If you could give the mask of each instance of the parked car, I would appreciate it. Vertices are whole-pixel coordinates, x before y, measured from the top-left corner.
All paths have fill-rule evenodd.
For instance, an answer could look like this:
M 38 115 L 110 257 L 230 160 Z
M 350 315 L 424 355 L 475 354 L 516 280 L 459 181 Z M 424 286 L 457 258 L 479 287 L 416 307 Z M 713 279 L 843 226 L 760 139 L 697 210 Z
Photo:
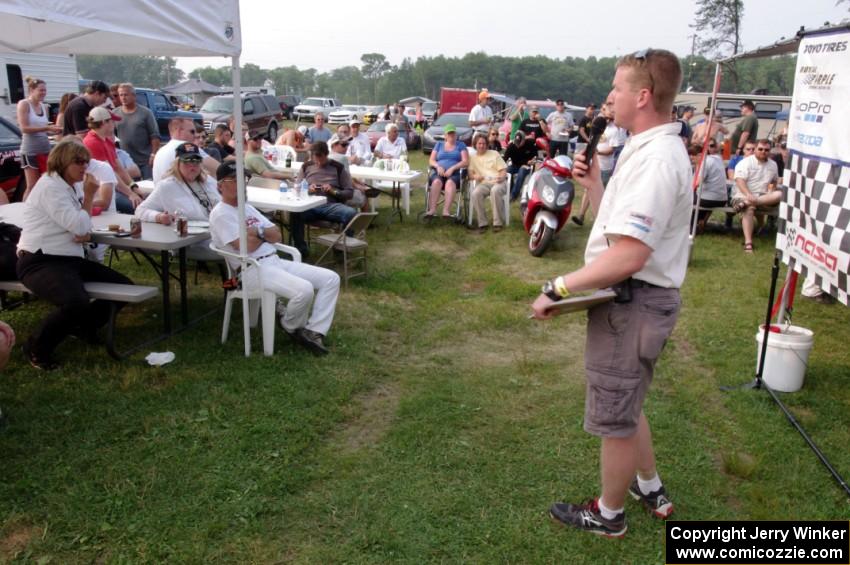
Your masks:
M 300 96 L 294 95 L 281 95 L 277 97 L 283 115 L 285 119 L 292 119 L 294 109 L 301 101 Z
M 204 121 L 200 113 L 183 110 L 172 103 L 168 94 L 162 91 L 145 88 L 135 88 L 136 98 L 137 104 L 145 106 L 152 110 L 156 119 L 162 141 L 165 142 L 171 138 L 168 129 L 169 122 L 174 118 L 181 117 L 193 120 L 197 126 L 204 127 Z
M 311 97 L 305 99 L 293 109 L 293 117 L 297 120 L 312 120 L 316 112 L 322 111 L 327 116 L 331 112 L 339 108 L 341 104 L 338 99 L 317 97 Z
M 242 94 L 243 131 L 248 131 L 251 135 L 262 133 L 272 144 L 276 141 L 283 116 L 278 100 L 275 96 L 258 93 L 250 92 Z M 206 131 L 210 134 L 219 123 L 227 124 L 233 115 L 233 94 L 213 96 L 206 101 L 200 110 Z
M 384 111 L 384 106 L 378 105 L 368 106 L 366 111 L 361 119 L 365 125 L 371 124 L 379 120 Z
M 356 118 L 362 121 L 363 120 L 363 116 L 368 110 L 368 106 L 356 105 L 343 105 L 339 109 L 332 112 L 328 116 L 328 123 L 333 124 L 340 124 L 347 123 L 352 119 Z
M 20 148 L 22 140 L 21 132 L 14 123 L 0 116 L 0 187 L 6 194 L 10 202 L 20 201 L 26 188 L 26 181 L 21 166 L 21 157 Z
M 445 139 L 443 132 L 443 126 L 450 123 L 456 126 L 458 139 L 470 147 L 473 135 L 473 128 L 469 126 L 469 113 L 463 113 L 448 113 L 440 115 L 433 125 L 425 131 L 422 142 L 422 149 L 424 153 L 430 154 L 437 142 Z
M 405 141 L 407 145 L 408 151 L 420 148 L 421 142 L 419 134 L 408 125 L 402 122 L 398 122 L 399 130 L 399 134 Z M 374 150 L 378 140 L 386 135 L 385 129 L 389 121 L 380 120 L 370 125 L 365 134 L 369 137 L 371 148 Z

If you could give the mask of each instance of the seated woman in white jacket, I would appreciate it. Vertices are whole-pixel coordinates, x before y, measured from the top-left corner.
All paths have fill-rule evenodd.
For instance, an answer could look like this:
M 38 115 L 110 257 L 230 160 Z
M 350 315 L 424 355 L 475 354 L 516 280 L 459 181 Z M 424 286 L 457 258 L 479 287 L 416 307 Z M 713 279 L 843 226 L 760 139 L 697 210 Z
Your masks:
M 189 141 L 176 148 L 176 159 L 164 177 L 156 183 L 155 190 L 135 209 L 135 215 L 143 221 L 170 225 L 174 220 L 177 212 L 183 213 L 188 220 L 208 221 L 210 212 L 220 200 L 216 181 L 204 171 L 202 164 L 203 159 L 198 146 Z M 187 251 L 187 257 L 197 260 L 221 261 L 220 257 L 208 248 L 208 242 L 204 241 L 189 247 Z

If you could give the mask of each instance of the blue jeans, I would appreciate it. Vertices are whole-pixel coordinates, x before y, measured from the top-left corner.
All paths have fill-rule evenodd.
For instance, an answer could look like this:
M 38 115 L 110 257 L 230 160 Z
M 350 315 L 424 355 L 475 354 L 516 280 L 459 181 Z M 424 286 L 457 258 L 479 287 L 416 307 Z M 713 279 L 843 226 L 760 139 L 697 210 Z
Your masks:
M 114 193 L 114 197 L 116 202 L 116 208 L 117 212 L 125 214 L 133 214 L 135 210 L 132 203 L 126 195 L 120 193 L 116 190 Z
M 304 233 L 304 224 L 317 221 L 325 221 L 347 225 L 358 212 L 354 208 L 338 203 L 330 203 L 311 209 L 299 214 L 291 214 L 291 234 L 293 241 L 293 245 L 306 257 L 309 253 L 309 248 L 305 240 Z
M 513 183 L 511 189 L 511 201 L 515 200 L 519 197 L 522 186 L 526 177 L 530 171 L 529 167 L 511 165 L 507 168 L 507 172 L 513 175 Z

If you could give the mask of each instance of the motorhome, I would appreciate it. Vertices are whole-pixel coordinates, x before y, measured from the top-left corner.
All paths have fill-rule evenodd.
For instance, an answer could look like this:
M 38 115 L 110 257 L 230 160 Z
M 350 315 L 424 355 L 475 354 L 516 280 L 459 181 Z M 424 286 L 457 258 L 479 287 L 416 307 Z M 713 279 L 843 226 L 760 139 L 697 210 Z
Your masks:
M 776 140 L 787 126 L 787 121 L 792 101 L 790 96 L 718 93 L 716 107 L 716 111 L 722 119 L 723 123 L 731 132 L 741 119 L 740 104 L 746 100 L 752 101 L 755 106 L 755 114 L 759 121 L 758 137 Z M 690 120 L 693 126 L 703 118 L 703 109 L 712 103 L 712 93 L 696 92 L 684 92 L 676 96 L 675 106 L 693 106 L 695 110 L 694 117 Z
M 77 64 L 74 55 L 62 55 L 9 52 L 0 52 L 0 63 L 2 67 L 0 74 L 0 115 L 16 123 L 16 103 L 27 96 L 27 90 L 24 78 L 28 76 L 44 80 L 47 86 L 47 96 L 45 100 L 51 107 L 51 120 L 55 114 L 62 95 L 67 92 L 79 93 Z

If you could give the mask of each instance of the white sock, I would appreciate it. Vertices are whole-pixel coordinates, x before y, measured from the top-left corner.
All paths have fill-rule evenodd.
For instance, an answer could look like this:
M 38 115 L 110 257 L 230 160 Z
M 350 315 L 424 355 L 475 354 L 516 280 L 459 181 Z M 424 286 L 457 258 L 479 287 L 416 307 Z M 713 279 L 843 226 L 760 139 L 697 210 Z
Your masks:
M 638 474 L 637 480 L 640 491 L 645 495 L 647 495 L 658 490 L 662 487 L 662 483 L 657 473 L 656 473 L 652 479 L 646 480 L 642 479 Z
M 623 508 L 615 509 L 610 509 L 605 506 L 602 501 L 601 496 L 598 501 L 598 506 L 601 514 L 604 519 L 608 520 L 612 520 L 616 518 L 619 514 L 623 513 L 624 509 Z

